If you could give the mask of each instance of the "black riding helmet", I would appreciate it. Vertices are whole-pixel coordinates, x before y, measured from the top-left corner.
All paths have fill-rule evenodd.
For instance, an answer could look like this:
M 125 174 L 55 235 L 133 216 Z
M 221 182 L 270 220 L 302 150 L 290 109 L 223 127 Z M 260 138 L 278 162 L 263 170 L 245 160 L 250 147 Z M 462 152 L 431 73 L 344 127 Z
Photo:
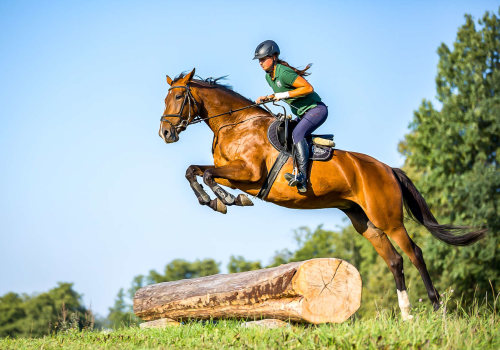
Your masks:
M 280 50 L 277 44 L 272 40 L 267 40 L 259 44 L 255 50 L 255 54 L 253 59 L 258 59 L 269 56 L 273 56 L 274 54 L 278 55 L 280 54 Z

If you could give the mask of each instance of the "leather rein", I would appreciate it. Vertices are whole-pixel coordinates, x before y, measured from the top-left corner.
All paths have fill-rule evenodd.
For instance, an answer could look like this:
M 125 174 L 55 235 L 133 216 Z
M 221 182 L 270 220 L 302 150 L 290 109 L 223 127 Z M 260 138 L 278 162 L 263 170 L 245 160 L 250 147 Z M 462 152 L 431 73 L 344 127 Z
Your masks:
M 184 99 L 181 106 L 179 113 L 175 114 L 165 114 L 161 116 L 160 121 L 169 123 L 177 132 L 184 130 L 189 125 L 198 123 L 214 118 L 234 113 L 243 110 L 257 106 L 264 105 L 264 104 L 272 101 L 271 99 L 262 101 L 264 102 L 254 104 L 226 112 L 204 118 L 199 115 L 200 109 L 199 104 L 193 96 L 190 88 L 188 83 L 184 86 L 171 86 L 168 91 L 169 91 L 175 88 L 181 88 L 185 89 L 187 93 L 184 95 Z M 167 119 L 169 117 L 177 117 L 182 121 L 175 125 Z M 187 103 L 188 107 L 188 115 L 187 119 L 183 119 L 182 115 Z M 196 115 L 192 118 L 192 112 L 193 105 L 195 106 L 197 111 Z M 274 115 L 267 106 L 263 106 L 273 115 Z

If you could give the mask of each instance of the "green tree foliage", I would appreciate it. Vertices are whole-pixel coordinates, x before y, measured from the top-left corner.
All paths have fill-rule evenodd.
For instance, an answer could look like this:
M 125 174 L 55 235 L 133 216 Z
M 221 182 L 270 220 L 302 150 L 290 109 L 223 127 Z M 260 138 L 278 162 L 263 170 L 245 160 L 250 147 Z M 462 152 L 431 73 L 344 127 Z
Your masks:
M 197 260 L 193 262 L 191 262 L 181 259 L 175 259 L 165 266 L 163 274 L 157 272 L 152 269 L 146 277 L 148 284 L 180 280 L 183 279 L 188 279 L 205 276 L 216 274 L 220 272 L 219 264 L 212 259 Z
M 0 337 L 10 336 L 12 337 L 23 333 L 24 326 L 22 321 L 26 318 L 26 313 L 24 309 L 24 299 L 15 293 L 8 293 L 1 297 L 0 298 Z
M 293 252 L 286 249 L 276 253 L 268 267 L 277 266 L 281 264 L 296 261 L 301 261 L 316 258 L 322 258 L 337 257 L 348 261 L 354 265 L 358 265 L 360 262 L 359 248 L 356 244 L 355 237 L 348 237 L 347 228 L 339 232 L 324 230 L 320 224 L 314 231 L 307 227 L 301 227 L 294 232 L 294 238 L 298 248 Z
M 58 286 L 46 292 L 32 296 L 26 295 L 21 296 L 15 293 L 8 293 L 0 298 L 0 337 L 7 336 L 39 337 L 54 332 L 71 328 L 76 328 L 81 329 L 87 327 L 93 327 L 93 315 L 81 304 L 81 296 L 73 289 L 73 283 L 59 283 Z
M 262 268 L 260 261 L 249 261 L 244 259 L 244 257 L 240 256 L 234 256 L 232 255 L 229 262 L 227 266 L 229 273 L 235 273 L 248 271 L 260 269 Z
M 483 296 L 491 290 L 490 282 L 495 283 L 499 276 L 500 257 L 498 233 L 500 229 L 499 203 L 500 185 L 499 163 L 500 129 L 500 19 L 494 14 L 486 13 L 477 25 L 471 16 L 465 15 L 465 24 L 459 28 L 452 50 L 443 43 L 438 50 L 439 57 L 438 72 L 436 79 L 437 97 L 441 108 L 437 109 L 430 101 L 424 100 L 416 112 L 410 126 L 410 132 L 400 144 L 400 151 L 406 158 L 404 167 L 425 197 L 433 212 L 441 223 L 486 227 L 490 230 L 487 238 L 470 247 L 458 248 L 445 245 L 412 226 L 412 231 L 418 236 L 422 236 L 424 255 L 432 277 L 436 280 L 438 289 L 453 288 L 469 300 L 476 293 Z
M 107 325 L 113 329 L 117 329 L 123 327 L 128 327 L 132 325 L 136 325 L 139 321 L 137 317 L 134 314 L 131 309 L 131 305 L 126 303 L 126 294 L 123 288 L 121 288 L 116 296 L 115 301 L 113 307 L 109 307 L 109 313 L 107 319 Z

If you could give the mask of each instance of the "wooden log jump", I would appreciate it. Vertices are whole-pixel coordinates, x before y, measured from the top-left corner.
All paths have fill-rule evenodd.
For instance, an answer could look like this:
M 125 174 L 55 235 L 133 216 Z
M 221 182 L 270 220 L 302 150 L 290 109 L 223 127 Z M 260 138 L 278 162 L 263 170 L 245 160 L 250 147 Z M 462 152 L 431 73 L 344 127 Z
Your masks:
M 270 318 L 313 323 L 316 324 L 328 322 L 340 323 L 348 319 L 360 307 L 362 282 L 360 275 L 355 267 L 343 260 L 331 258 L 325 258 L 290 263 L 276 267 L 233 274 L 222 274 L 192 279 L 161 283 L 143 287 L 136 292 L 133 305 L 134 313 L 143 320 L 149 321 L 164 318 L 180 321 L 188 319 L 249 318 Z

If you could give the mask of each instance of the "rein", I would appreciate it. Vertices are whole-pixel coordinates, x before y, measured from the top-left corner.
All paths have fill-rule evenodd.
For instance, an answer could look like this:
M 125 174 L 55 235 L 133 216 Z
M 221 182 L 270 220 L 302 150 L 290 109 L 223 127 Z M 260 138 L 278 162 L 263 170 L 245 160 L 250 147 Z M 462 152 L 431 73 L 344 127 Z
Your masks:
M 186 90 L 188 94 L 185 94 L 183 102 L 180 109 L 179 113 L 175 114 L 166 114 L 161 116 L 160 121 L 169 123 L 173 127 L 178 131 L 185 129 L 188 125 L 196 124 L 207 120 L 225 115 L 230 115 L 236 112 L 257 106 L 264 105 L 264 108 L 274 116 L 275 115 L 271 111 L 265 104 L 272 101 L 271 99 L 262 101 L 264 102 L 254 104 L 226 112 L 222 113 L 216 115 L 203 118 L 198 114 L 200 110 L 199 105 L 195 98 L 193 97 L 188 83 L 186 86 L 173 86 L 169 88 L 169 91 L 175 88 L 182 88 Z M 180 123 L 176 125 L 172 124 L 166 117 L 177 117 L 181 119 Z M 186 105 L 186 101 L 188 105 L 188 119 L 182 119 L 182 113 Z M 192 104 L 196 107 L 198 113 L 191 120 L 191 116 Z

